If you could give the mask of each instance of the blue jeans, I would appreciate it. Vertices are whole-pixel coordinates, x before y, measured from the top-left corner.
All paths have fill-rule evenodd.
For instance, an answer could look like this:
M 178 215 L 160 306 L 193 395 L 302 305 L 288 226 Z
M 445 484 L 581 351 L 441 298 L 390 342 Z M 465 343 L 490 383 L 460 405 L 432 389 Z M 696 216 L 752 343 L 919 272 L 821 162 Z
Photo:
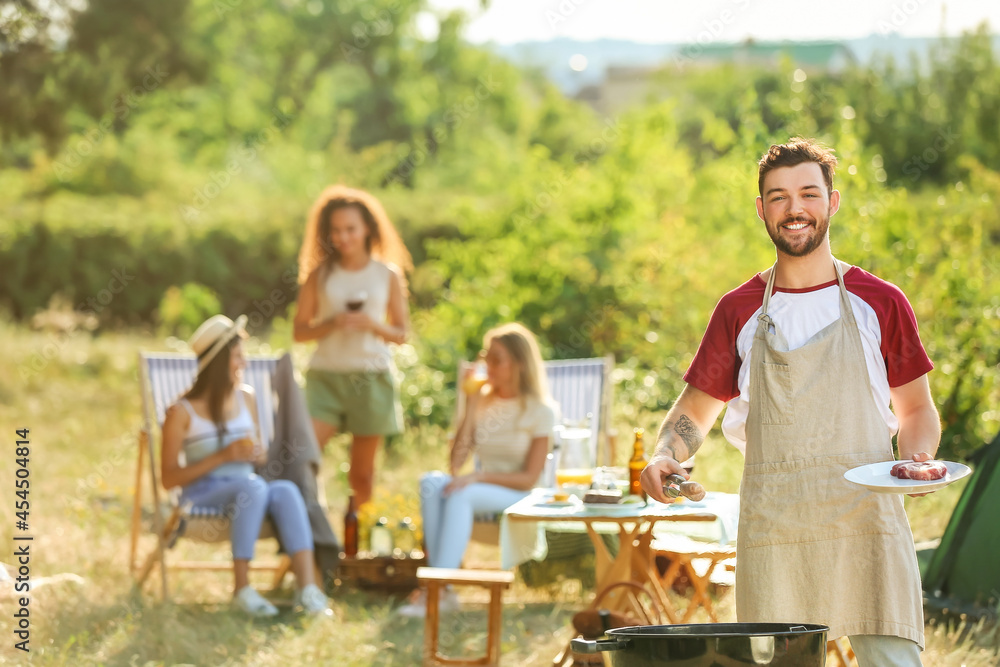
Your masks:
M 446 496 L 442 492 L 452 478 L 443 472 L 435 471 L 424 475 L 420 481 L 421 509 L 428 564 L 433 567 L 448 568 L 459 568 L 470 540 L 475 512 L 500 512 L 528 495 L 527 491 L 517 490 L 493 484 L 479 483 L 470 484 Z
M 313 548 L 313 539 L 304 500 L 297 486 L 288 480 L 266 481 L 255 473 L 247 477 L 204 476 L 184 488 L 181 495 L 181 504 L 192 503 L 195 507 L 221 512 L 231 520 L 231 541 L 234 560 L 249 560 L 253 558 L 255 544 L 258 538 L 265 515 L 270 515 L 275 525 L 286 553 L 293 555 L 300 551 Z

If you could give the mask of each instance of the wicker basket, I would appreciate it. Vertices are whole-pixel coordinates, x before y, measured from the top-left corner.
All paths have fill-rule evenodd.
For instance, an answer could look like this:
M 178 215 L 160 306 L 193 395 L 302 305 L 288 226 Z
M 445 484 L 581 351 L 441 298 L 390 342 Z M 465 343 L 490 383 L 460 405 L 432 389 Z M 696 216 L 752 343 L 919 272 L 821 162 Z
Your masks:
M 342 558 L 336 575 L 341 582 L 364 589 L 395 593 L 406 593 L 418 587 L 419 583 L 416 574 L 417 568 L 428 565 L 426 559 L 422 554 L 418 557 L 398 556 L 375 556 L 360 552 L 356 558 Z

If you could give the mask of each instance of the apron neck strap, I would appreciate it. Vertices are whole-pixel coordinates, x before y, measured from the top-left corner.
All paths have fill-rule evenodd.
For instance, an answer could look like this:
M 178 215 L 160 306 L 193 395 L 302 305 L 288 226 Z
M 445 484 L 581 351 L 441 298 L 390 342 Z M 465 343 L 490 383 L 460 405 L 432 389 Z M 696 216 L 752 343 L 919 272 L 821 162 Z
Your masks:
M 840 262 L 834 258 L 834 266 L 837 278 L 839 285 L 842 290 L 846 290 L 845 285 L 843 279 L 843 274 L 840 266 Z
M 834 265 L 837 277 L 840 295 L 841 317 L 845 318 L 848 322 L 853 324 L 855 320 L 850 300 L 848 291 L 847 291 L 839 261 L 834 258 Z
M 776 264 L 771 267 L 770 275 L 767 282 L 762 305 L 762 315 L 767 315 L 769 306 L 769 302 L 774 288 L 776 271 Z
M 834 257 L 834 265 L 839 289 L 841 305 L 841 314 L 853 319 L 853 314 L 839 261 Z M 762 316 L 767 317 L 770 299 L 774 290 L 776 271 L 776 264 L 771 267 L 770 274 L 766 286 L 762 306 Z

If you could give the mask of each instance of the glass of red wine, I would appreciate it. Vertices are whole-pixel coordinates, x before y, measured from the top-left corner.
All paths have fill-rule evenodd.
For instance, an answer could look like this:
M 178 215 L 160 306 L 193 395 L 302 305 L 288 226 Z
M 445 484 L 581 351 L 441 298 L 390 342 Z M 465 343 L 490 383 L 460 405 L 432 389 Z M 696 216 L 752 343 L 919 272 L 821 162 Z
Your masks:
M 362 309 L 367 299 L 367 293 L 363 291 L 359 291 L 352 294 L 346 302 L 347 309 L 352 312 L 357 312 Z

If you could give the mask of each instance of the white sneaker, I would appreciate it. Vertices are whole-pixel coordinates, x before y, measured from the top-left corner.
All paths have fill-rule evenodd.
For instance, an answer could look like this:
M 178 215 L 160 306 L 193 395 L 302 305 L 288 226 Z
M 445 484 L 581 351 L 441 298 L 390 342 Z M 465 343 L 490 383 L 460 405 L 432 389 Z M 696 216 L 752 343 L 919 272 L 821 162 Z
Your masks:
M 398 608 L 396 613 L 401 616 L 411 618 L 423 618 L 426 614 L 426 591 L 420 589 L 416 595 L 412 595 L 408 603 Z
M 248 615 L 256 617 L 271 617 L 275 616 L 279 613 L 277 608 L 249 585 L 240 589 L 236 594 L 232 602 L 233 608 Z
M 329 600 L 316 584 L 309 584 L 295 594 L 295 607 L 307 614 L 312 615 L 332 615 L 332 611 L 329 606 Z
M 403 617 L 416 618 L 423 618 L 426 616 L 427 602 L 427 596 L 426 591 L 420 590 L 418 595 L 412 597 L 410 602 L 398 608 L 396 613 Z M 439 612 L 446 613 L 457 611 L 461 609 L 461 604 L 458 599 L 457 595 L 452 589 L 446 589 L 439 595 Z

